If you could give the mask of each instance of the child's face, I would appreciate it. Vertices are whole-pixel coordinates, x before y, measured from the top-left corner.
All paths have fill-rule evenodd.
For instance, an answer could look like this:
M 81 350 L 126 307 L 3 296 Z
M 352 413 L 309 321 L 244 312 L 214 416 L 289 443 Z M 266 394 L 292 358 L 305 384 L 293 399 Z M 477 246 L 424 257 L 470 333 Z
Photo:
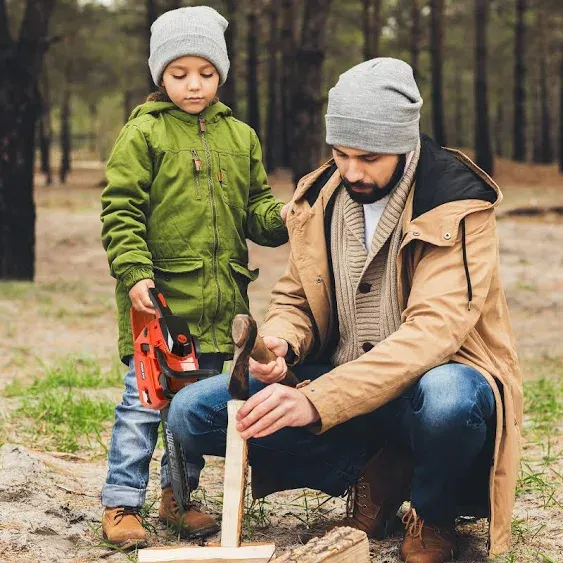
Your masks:
M 185 112 L 192 114 L 198 114 L 212 102 L 216 95 L 219 83 L 219 75 L 215 67 L 208 60 L 195 56 L 183 56 L 171 62 L 164 71 L 161 83 L 172 102 Z

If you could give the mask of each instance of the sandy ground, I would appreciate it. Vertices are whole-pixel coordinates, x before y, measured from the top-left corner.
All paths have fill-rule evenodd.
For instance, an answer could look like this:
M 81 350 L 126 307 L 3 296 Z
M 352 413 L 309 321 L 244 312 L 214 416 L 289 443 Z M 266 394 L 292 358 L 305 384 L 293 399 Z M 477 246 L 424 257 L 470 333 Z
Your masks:
M 0 387 L 17 378 L 29 382 L 42 362 L 51 364 L 70 353 L 85 353 L 96 356 L 105 367 L 116 361 L 113 284 L 99 239 L 99 183 L 104 171 L 91 163 L 86 167 L 76 167 L 67 186 L 37 187 L 37 275 L 35 284 L 2 284 L 0 295 L 0 351 L 4 360 L 0 378 Z M 127 556 L 101 547 L 99 493 L 105 477 L 105 457 L 96 451 L 74 456 L 33 451 L 7 442 L 0 450 L 0 562 L 32 562 L 127 561 Z M 502 273 L 526 378 L 533 377 L 533 361 L 540 356 L 563 356 L 562 332 L 563 284 L 563 224 L 558 216 L 541 216 L 533 220 L 512 218 L 499 219 Z M 302 542 L 344 511 L 344 499 L 330 499 L 320 508 L 314 508 L 327 499 L 309 491 L 305 510 L 302 490 L 270 496 L 263 508 L 271 525 L 264 526 L 255 510 L 248 521 L 255 541 L 275 541 L 280 549 Z M 536 495 L 519 495 L 514 515 L 531 530 L 521 548 L 516 547 L 514 561 L 558 561 L 563 547 L 563 522 L 560 507 L 542 506 Z M 526 167 L 501 162 L 498 179 L 505 192 L 504 210 L 524 205 L 563 204 L 563 181 L 551 167 Z M 249 289 L 254 316 L 261 318 L 267 306 L 270 290 L 284 269 L 289 250 L 287 246 L 273 250 L 251 246 L 251 266 L 261 268 L 260 278 Z M 461 561 L 485 561 L 486 523 L 468 523 L 460 528 Z M 211 458 L 203 476 L 202 486 L 209 509 L 220 514 L 221 460 Z M 372 545 L 373 561 L 394 563 L 400 539 L 399 533 L 387 541 Z M 277 195 L 287 201 L 292 188 L 284 175 L 271 177 Z M 149 520 L 159 531 L 154 543 L 171 544 L 177 540 L 160 529 L 155 517 L 157 502 Z M 156 503 L 158 462 L 154 459 L 149 496 Z M 527 444 L 526 457 L 541 460 L 542 452 L 538 444 Z M 0 401 L 0 421 L 14 408 L 14 400 Z M 553 450 L 562 451 L 561 435 L 554 437 Z M 552 470 L 563 473 L 560 458 Z M 540 559 L 539 551 L 553 559 Z

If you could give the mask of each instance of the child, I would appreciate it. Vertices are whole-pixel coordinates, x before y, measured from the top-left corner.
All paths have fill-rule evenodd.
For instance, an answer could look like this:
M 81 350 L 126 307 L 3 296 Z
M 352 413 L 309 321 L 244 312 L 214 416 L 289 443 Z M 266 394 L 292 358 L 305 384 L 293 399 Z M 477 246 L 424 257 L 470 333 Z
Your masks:
M 216 99 L 217 87 L 224 83 L 230 66 L 223 33 L 229 23 L 210 6 L 179 8 L 162 15 L 152 24 L 149 65 L 153 79 L 161 93 L 135 109 L 117 140 L 107 165 L 108 184 L 102 195 L 102 237 L 116 285 L 120 357 L 129 366 L 122 403 L 117 406 L 109 456 L 107 480 L 102 492 L 104 536 L 113 543 L 126 547 L 147 543 L 139 510 L 144 503 L 151 456 L 156 445 L 160 413 L 143 408 L 138 397 L 132 356 L 133 348 L 128 309 L 151 312 L 148 288 L 155 285 L 162 291 L 174 313 L 187 318 L 191 330 L 201 343 L 200 367 L 221 370 L 223 361 L 232 355 L 231 323 L 235 314 L 248 312 L 247 286 L 259 273 L 248 269 L 247 238 L 264 246 L 279 246 L 289 239 L 280 213 L 284 204 L 273 197 L 261 160 L 261 148 L 255 132 L 249 126 L 232 117 L 230 109 Z M 174 500 L 167 472 L 167 461 L 163 458 L 161 477 L 162 493 L 159 518 L 186 534 L 204 536 L 218 531 L 214 519 L 193 506 L 181 516 Z M 201 465 L 187 463 L 191 486 L 197 486 Z

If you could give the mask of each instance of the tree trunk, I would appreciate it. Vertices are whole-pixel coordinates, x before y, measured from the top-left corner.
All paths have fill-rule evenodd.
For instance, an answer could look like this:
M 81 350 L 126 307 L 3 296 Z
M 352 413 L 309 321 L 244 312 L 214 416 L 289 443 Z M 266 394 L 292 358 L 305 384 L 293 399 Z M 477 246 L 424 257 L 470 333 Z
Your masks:
M 89 111 L 90 115 L 90 123 L 89 146 L 89 151 L 93 154 L 97 152 L 98 144 L 98 112 L 97 105 L 93 102 L 88 104 Z
M 504 115 L 502 99 L 497 102 L 495 122 L 495 130 L 494 134 L 495 138 L 495 153 L 498 157 L 502 157 L 504 154 L 503 148 L 504 142 Z
M 236 95 L 236 89 L 238 65 L 238 56 L 235 44 L 237 33 L 237 0 L 225 0 L 226 18 L 229 22 L 225 35 L 227 50 L 229 56 L 230 66 L 228 77 L 225 83 L 221 88 L 221 98 L 224 103 L 230 107 L 235 117 L 238 113 L 238 107 Z
M 446 136 L 444 122 L 443 77 L 442 79 L 443 56 L 443 36 L 444 0 L 430 0 L 431 30 L 430 44 L 431 58 L 432 90 L 432 114 L 434 138 L 442 146 L 446 146 Z
M 475 0 L 475 110 L 476 114 L 475 123 L 476 164 L 492 176 L 494 164 L 490 138 L 488 103 L 487 68 L 487 32 L 488 0 Z
M 421 17 L 420 0 L 411 0 L 411 35 L 410 40 L 411 62 L 415 79 L 419 79 L 419 63 L 420 55 L 421 33 Z
M 33 197 L 33 173 L 35 138 L 35 124 L 40 111 L 37 78 L 41 74 L 44 54 L 50 43 L 47 39 L 48 25 L 56 0 L 27 0 L 18 40 L 13 40 L 10 34 L 5 0 L 0 1 L 0 94 L 0 279 L 32 280 L 34 276 L 35 230 L 35 209 Z
M 291 140 L 292 167 L 293 177 L 295 182 L 319 165 L 321 154 L 321 133 L 324 129 L 322 122 L 322 110 L 324 103 L 324 99 L 321 94 L 322 78 L 322 69 L 325 53 L 325 46 L 326 24 L 331 0 L 309 0 L 305 5 L 305 9 L 301 36 L 302 40 L 296 56 L 296 75 L 300 79 L 295 81 L 291 115 L 293 127 L 293 132 Z
M 563 49 L 561 49 L 560 59 L 559 76 L 559 145 L 558 149 L 559 157 L 559 170 L 563 175 Z
M 69 75 L 68 72 L 65 81 L 65 86 L 62 97 L 61 108 L 61 114 L 60 118 L 61 124 L 60 140 L 61 150 L 61 161 L 59 173 L 59 178 L 61 183 L 64 184 L 71 167 L 71 133 L 70 114 L 71 116 L 70 103 L 71 96 Z
M 363 28 L 364 50 L 364 60 L 368 60 L 379 56 L 379 48 L 382 24 L 381 19 L 381 0 L 362 0 L 363 8 Z
M 463 89 L 461 69 L 457 68 L 455 76 L 455 145 L 458 147 L 464 147 L 463 115 L 463 109 L 464 105 L 463 98 Z
M 151 33 L 150 29 L 152 24 L 157 18 L 158 16 L 156 4 L 156 0 L 146 0 L 146 15 L 146 26 L 145 30 L 146 38 L 147 60 L 150 55 L 150 41 Z M 147 82 L 148 89 L 147 94 L 155 90 L 155 85 L 153 81 L 150 69 L 148 69 Z
M 50 152 L 52 140 L 51 111 L 50 100 L 50 91 L 47 71 L 42 73 L 41 104 L 41 116 L 39 122 L 39 142 L 41 165 L 41 171 L 45 176 L 45 182 L 49 187 L 52 183 L 52 176 Z
M 540 68 L 540 93 L 541 115 L 541 158 L 540 162 L 547 164 L 552 163 L 554 157 L 551 136 L 551 126 L 547 76 L 547 54 L 540 56 L 539 66 Z
M 249 9 L 247 16 L 248 27 L 247 46 L 248 51 L 247 60 L 247 122 L 257 133 L 260 138 L 260 119 L 259 96 L 258 73 L 258 17 L 256 3 L 254 0 Z
M 291 151 L 292 153 L 291 141 L 293 134 L 294 117 L 292 105 L 293 99 L 293 90 L 295 86 L 296 50 L 295 25 L 295 7 L 294 0 L 280 0 L 282 22 L 280 39 L 281 43 L 282 70 L 281 75 L 282 115 L 282 128 L 281 132 L 282 144 L 282 165 L 285 167 L 291 167 Z
M 513 126 L 513 160 L 523 162 L 526 160 L 526 98 L 525 81 L 526 77 L 525 56 L 525 34 L 526 28 L 525 23 L 525 19 L 527 8 L 527 0 L 516 0 L 516 16 L 515 35 L 514 58 L 514 103 Z
M 282 165 L 281 158 L 281 147 L 280 128 L 282 117 L 279 65 L 278 59 L 279 43 L 279 28 L 278 24 L 279 12 L 279 3 L 275 0 L 271 0 L 269 8 L 270 12 L 270 29 L 268 73 L 268 107 L 266 141 L 266 167 L 268 171 L 273 170 Z

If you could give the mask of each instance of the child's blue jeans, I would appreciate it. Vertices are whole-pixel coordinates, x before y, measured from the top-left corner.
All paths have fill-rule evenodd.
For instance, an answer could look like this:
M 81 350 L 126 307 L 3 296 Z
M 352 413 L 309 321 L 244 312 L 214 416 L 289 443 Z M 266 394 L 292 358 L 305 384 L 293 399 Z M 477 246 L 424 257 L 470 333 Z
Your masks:
M 149 476 L 149 465 L 157 442 L 160 423 L 160 411 L 145 408 L 139 400 L 133 357 L 129 362 L 129 370 L 125 376 L 125 389 L 121 403 L 115 407 L 115 422 L 113 428 L 108 459 L 108 471 L 105 485 L 102 490 L 102 505 L 109 507 L 127 506 L 140 507 L 144 504 Z M 200 368 L 222 370 L 223 358 L 210 354 L 200 357 Z M 170 486 L 168 473 L 166 452 L 161 459 L 161 487 Z M 191 479 L 199 480 L 199 467 L 187 463 L 187 469 Z
M 490 467 L 492 453 L 489 449 L 494 435 L 490 427 L 494 423 L 495 403 L 491 387 L 479 372 L 466 365 L 451 363 L 433 368 L 401 396 L 373 412 L 350 420 L 317 436 L 305 428 L 285 428 L 269 436 L 249 441 L 250 463 L 282 479 L 286 488 L 306 487 L 321 490 L 332 495 L 340 495 L 356 480 L 361 469 L 380 444 L 387 439 L 395 440 L 409 448 L 413 454 L 414 472 L 411 493 L 412 504 L 427 522 L 452 524 L 455 516 L 458 485 L 479 455 L 485 453 L 484 468 Z M 192 466 L 203 467 L 203 454 L 224 456 L 225 451 L 227 418 L 226 405 L 230 398 L 227 389 L 228 376 L 224 374 L 211 379 L 202 381 L 181 390 L 174 398 L 169 411 L 169 428 L 182 443 Z M 333 368 L 328 364 L 306 364 L 292 369 L 300 379 L 315 379 Z M 264 387 L 263 383 L 250 377 L 250 395 L 254 394 Z

